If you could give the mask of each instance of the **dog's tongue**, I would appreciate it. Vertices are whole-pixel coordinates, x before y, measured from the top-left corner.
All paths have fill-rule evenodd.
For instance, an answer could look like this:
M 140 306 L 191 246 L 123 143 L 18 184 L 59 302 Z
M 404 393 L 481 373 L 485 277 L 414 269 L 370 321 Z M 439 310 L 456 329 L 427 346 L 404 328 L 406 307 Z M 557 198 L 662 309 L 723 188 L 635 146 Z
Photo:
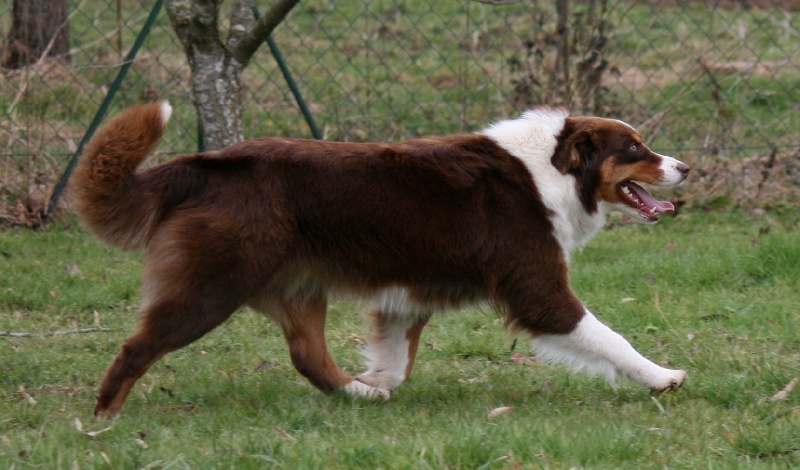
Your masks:
M 624 184 L 630 191 L 640 202 L 642 204 L 649 208 L 655 208 L 656 212 L 671 212 L 675 211 L 673 203 L 666 201 L 659 201 L 652 197 L 647 191 L 637 184 L 629 181 Z

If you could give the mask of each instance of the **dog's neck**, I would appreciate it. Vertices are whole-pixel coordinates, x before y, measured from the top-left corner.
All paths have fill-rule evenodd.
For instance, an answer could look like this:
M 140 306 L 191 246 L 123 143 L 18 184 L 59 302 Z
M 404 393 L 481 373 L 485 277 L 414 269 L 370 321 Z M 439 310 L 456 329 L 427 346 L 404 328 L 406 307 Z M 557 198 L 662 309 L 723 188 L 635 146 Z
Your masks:
M 523 162 L 530 173 L 544 204 L 551 212 L 549 218 L 553 225 L 554 235 L 561 247 L 565 258 L 569 260 L 571 253 L 576 249 L 584 246 L 604 225 L 607 209 L 602 203 L 592 214 L 587 212 L 579 197 L 576 180 L 572 175 L 562 173 L 553 165 L 551 158 L 558 144 L 557 136 L 561 133 L 568 115 L 564 110 L 543 108 L 526 112 L 519 119 L 503 121 L 485 129 L 481 132 L 496 141 L 499 145 Z

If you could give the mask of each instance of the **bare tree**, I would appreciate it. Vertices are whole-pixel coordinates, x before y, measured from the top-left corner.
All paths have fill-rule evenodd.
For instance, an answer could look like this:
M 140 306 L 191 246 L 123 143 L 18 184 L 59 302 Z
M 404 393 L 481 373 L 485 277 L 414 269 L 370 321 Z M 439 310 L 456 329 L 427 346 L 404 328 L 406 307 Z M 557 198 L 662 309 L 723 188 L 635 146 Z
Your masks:
M 200 122 L 204 148 L 209 149 L 218 149 L 244 140 L 241 88 L 241 74 L 256 51 L 299 0 L 276 0 L 271 9 L 259 18 L 255 18 L 255 0 L 236 0 L 231 13 L 227 37 L 223 42 L 220 21 L 220 5 L 223 0 L 167 0 L 166 7 L 173 27 L 184 48 L 191 69 L 193 98 Z
M 69 60 L 69 43 L 68 0 L 14 0 L 12 25 L 5 44 L 2 60 L 2 66 L 6 68 L 17 69 L 36 62 L 42 56 L 58 57 Z

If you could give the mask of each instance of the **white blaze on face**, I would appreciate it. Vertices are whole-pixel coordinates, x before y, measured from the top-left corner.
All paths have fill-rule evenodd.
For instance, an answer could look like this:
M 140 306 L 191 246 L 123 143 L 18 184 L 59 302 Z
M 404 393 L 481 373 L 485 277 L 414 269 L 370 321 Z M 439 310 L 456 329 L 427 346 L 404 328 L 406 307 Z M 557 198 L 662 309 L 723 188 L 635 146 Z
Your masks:
M 660 168 L 664 174 L 662 181 L 659 185 L 668 186 L 673 186 L 678 185 L 684 182 L 686 178 L 686 173 L 679 170 L 682 167 L 687 167 L 684 163 L 674 158 L 659 154 L 655 154 L 662 158 L 662 162 Z

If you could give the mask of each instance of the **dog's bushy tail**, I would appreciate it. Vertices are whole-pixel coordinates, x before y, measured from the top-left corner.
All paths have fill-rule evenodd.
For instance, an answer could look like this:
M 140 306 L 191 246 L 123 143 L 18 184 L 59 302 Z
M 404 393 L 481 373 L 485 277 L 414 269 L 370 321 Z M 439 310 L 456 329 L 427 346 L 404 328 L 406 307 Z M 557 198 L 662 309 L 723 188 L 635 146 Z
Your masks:
M 132 250 L 146 246 L 157 220 L 160 204 L 155 195 L 149 193 L 137 180 L 136 169 L 154 149 L 161 137 L 172 112 L 172 107 L 166 101 L 133 107 L 100 129 L 89 144 L 73 175 L 70 188 L 70 195 L 73 206 L 88 228 L 102 240 L 110 244 Z

